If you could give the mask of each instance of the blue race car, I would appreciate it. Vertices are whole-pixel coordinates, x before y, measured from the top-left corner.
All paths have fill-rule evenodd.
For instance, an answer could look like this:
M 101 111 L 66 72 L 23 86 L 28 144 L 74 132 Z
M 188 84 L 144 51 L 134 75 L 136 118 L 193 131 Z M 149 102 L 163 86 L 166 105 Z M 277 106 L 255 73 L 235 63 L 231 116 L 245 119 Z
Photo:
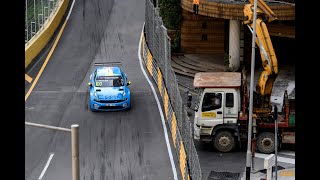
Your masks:
M 95 63 L 95 68 L 94 72 L 90 76 L 90 81 L 88 84 L 90 90 L 89 107 L 90 111 L 112 111 L 127 110 L 131 108 L 130 99 L 130 90 L 128 86 L 132 83 L 128 80 L 126 75 L 120 67 L 121 63 Z

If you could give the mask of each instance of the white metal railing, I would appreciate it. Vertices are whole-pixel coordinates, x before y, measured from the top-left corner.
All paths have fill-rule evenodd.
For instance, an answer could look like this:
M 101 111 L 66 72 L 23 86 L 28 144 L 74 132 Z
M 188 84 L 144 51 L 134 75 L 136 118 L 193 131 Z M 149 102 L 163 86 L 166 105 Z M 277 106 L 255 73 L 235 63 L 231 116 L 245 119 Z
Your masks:
M 25 44 L 27 44 L 30 40 L 31 39 L 42 31 L 45 23 L 52 18 L 53 14 L 57 11 L 58 5 L 64 0 L 25 0 Z

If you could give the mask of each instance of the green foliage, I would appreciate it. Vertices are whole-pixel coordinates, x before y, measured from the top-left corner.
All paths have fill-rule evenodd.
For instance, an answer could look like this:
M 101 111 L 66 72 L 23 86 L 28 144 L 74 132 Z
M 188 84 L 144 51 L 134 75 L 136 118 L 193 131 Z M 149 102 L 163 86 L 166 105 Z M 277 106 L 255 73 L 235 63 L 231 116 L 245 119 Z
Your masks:
M 171 51 L 174 52 L 179 52 L 180 50 L 180 32 L 178 31 L 180 28 L 180 23 L 182 19 L 182 10 L 180 4 L 180 0 L 159 0 L 160 15 L 162 18 L 164 25 L 167 29 L 173 30 L 177 30 L 175 34 L 174 39 L 170 42 L 172 42 L 171 47 Z
M 175 37 L 171 45 L 171 51 L 176 53 L 180 51 L 180 31 L 176 31 L 176 33 L 174 37 Z
M 230 55 L 229 54 L 225 52 L 224 55 L 224 64 L 226 68 L 226 69 L 224 70 L 228 72 L 232 70 L 229 68 L 229 63 Z
M 180 0 L 159 0 L 160 14 L 160 15 L 162 18 L 164 24 L 167 29 L 179 29 L 180 25 L 180 22 L 182 18 L 181 8 L 180 4 Z
M 228 53 L 225 52 L 224 55 L 224 62 L 225 66 L 229 66 L 229 58 L 230 58 Z

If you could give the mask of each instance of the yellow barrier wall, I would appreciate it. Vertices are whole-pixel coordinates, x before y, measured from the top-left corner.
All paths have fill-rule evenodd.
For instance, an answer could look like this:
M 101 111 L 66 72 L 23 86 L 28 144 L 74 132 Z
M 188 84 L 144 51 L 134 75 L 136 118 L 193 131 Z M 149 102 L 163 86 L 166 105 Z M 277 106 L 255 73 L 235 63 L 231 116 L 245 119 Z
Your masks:
M 25 69 L 40 52 L 46 45 L 50 39 L 60 23 L 69 3 L 69 0 L 64 0 L 57 5 L 59 6 L 57 10 L 54 15 L 50 18 L 48 22 L 46 22 L 43 28 L 39 34 L 37 34 L 26 44 L 25 49 Z

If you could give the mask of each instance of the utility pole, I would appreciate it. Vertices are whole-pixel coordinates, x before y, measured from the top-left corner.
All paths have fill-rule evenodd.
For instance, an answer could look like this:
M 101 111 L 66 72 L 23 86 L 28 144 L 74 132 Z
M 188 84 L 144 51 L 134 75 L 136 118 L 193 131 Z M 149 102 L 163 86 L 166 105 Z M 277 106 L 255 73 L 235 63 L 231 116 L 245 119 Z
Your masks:
M 252 157 L 251 148 L 251 144 L 252 126 L 252 122 L 253 104 L 253 95 L 254 77 L 255 59 L 255 49 L 256 31 L 256 23 L 257 11 L 256 13 L 257 5 L 257 0 L 254 0 L 254 11 L 253 24 L 252 43 L 251 65 L 251 70 L 250 87 L 250 91 L 249 112 L 248 137 L 248 141 L 246 159 L 246 180 L 250 180 L 251 164 L 251 155 Z
M 71 125 L 71 138 L 72 156 L 72 180 L 80 180 L 80 174 L 79 157 L 79 126 L 78 124 L 75 124 Z
M 277 135 L 278 133 L 278 119 L 277 121 L 278 115 L 278 110 L 276 104 L 274 107 L 274 112 L 275 116 L 274 114 L 275 124 L 275 180 L 277 180 L 277 155 L 278 139 Z

